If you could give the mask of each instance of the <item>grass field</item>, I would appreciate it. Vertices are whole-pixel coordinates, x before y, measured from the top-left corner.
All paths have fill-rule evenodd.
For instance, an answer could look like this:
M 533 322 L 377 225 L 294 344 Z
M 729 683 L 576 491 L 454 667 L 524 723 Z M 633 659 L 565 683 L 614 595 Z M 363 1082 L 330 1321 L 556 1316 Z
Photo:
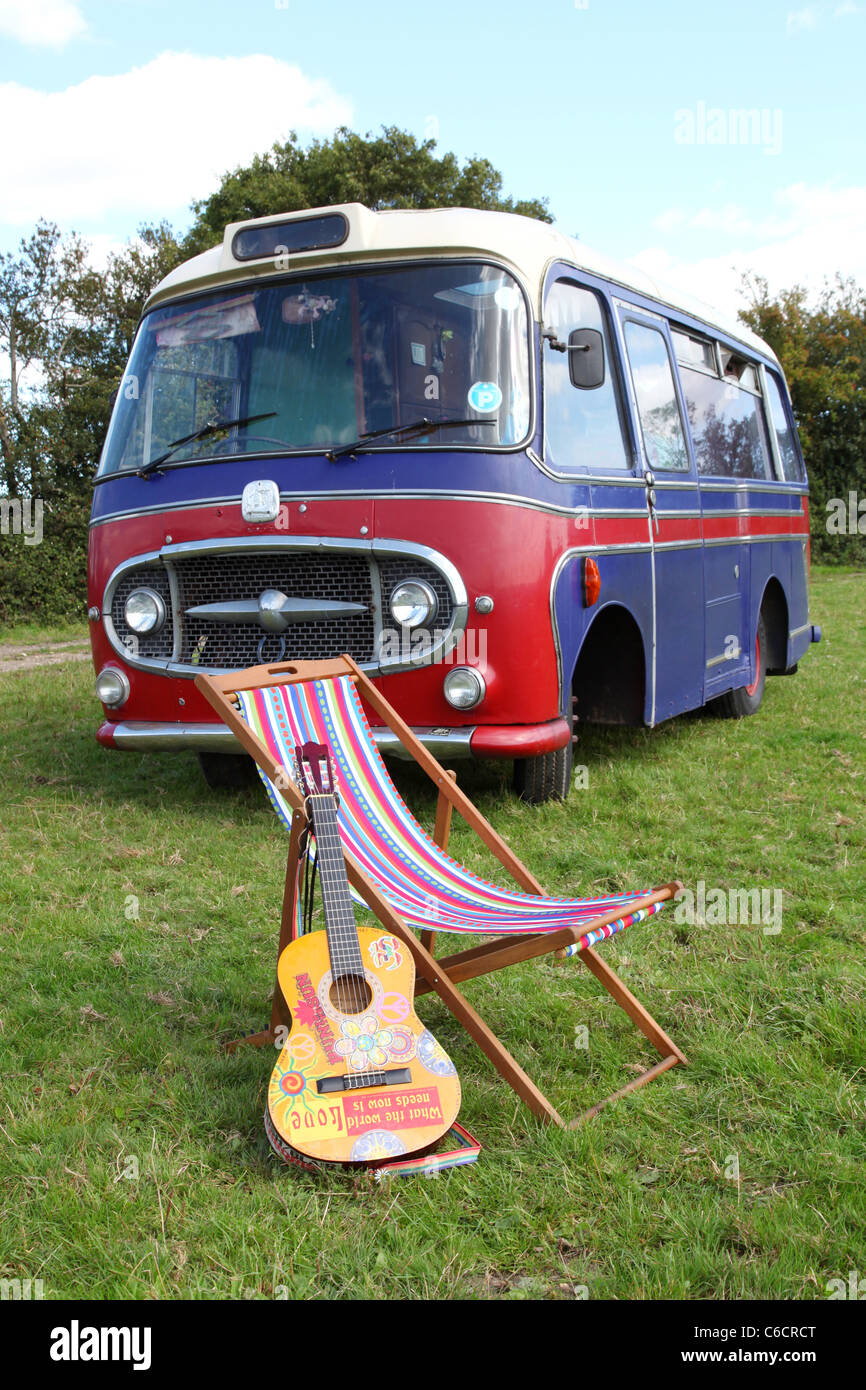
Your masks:
M 864 738 L 866 574 L 814 572 L 812 614 L 825 633 L 793 679 L 769 680 L 761 713 L 741 723 L 689 716 L 655 730 L 585 731 L 576 754 L 589 780 L 566 804 L 529 809 L 509 793 L 509 766 L 461 766 L 461 783 L 551 891 L 580 894 L 680 879 L 692 887 L 780 890 L 783 928 L 676 923 L 672 908 L 599 948 L 691 1059 L 574 1132 L 545 1130 L 526 1112 L 436 1000 L 423 999 L 420 1012 L 454 1057 L 464 1086 L 463 1120 L 485 1145 L 477 1166 L 387 1183 L 294 1174 L 270 1157 L 261 1122 L 272 1055 L 250 1049 L 226 1057 L 218 1040 L 262 1025 L 268 1012 L 286 840 L 259 789 L 222 796 L 208 792 L 190 756 L 108 755 L 92 739 L 99 716 L 87 663 L 0 676 L 4 792 L 0 836 L 0 1146 L 0 1278 L 40 1279 L 48 1298 L 826 1298 L 828 1279 L 866 1273 L 866 1194 L 862 1177 L 864 1098 Z M 574 1115 L 657 1058 L 579 962 L 529 964 L 464 987 L 563 1115 Z M 399 764 L 395 777 L 428 825 L 435 806 L 423 778 Z M 453 852 L 489 872 L 461 823 L 454 822 Z M 578 1025 L 589 1025 L 589 1048 L 576 1047 Z

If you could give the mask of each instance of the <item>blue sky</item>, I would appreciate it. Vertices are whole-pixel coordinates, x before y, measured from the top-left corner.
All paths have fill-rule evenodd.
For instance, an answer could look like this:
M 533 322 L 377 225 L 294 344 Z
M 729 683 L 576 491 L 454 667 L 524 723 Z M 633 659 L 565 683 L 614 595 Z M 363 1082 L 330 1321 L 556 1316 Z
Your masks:
M 421 136 L 437 132 L 440 150 L 486 155 L 504 174 L 506 190 L 518 196 L 545 196 L 560 228 L 614 256 L 630 260 L 706 298 L 733 305 L 740 272 L 766 273 L 777 287 L 800 280 L 814 289 L 838 270 L 866 282 L 866 86 L 866 0 L 807 4 L 729 0 L 713 8 L 675 0 L 552 0 L 410 4 L 393 0 L 244 0 L 0 0 L 0 119 L 14 149 L 0 191 L 0 246 L 10 246 L 41 214 L 92 238 L 97 256 L 134 233 L 137 223 L 165 218 L 180 229 L 189 221 L 189 200 L 207 193 L 222 172 L 296 128 L 303 137 L 328 135 L 339 122 L 365 132 L 392 123 Z

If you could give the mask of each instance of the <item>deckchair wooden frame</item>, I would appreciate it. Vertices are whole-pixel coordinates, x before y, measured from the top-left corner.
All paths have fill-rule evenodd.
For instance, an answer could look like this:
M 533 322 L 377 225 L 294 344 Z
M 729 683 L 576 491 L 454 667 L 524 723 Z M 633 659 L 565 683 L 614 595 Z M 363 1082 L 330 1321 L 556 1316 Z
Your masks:
M 194 680 L 198 688 L 293 809 L 278 946 L 278 958 L 290 940 L 296 905 L 297 873 L 306 821 L 302 792 L 243 718 L 236 696 L 238 691 L 348 676 L 356 683 L 363 702 L 376 712 L 438 789 L 434 839 L 444 851 L 447 847 L 452 811 L 456 809 L 525 893 L 544 895 L 544 890 L 457 784 L 455 774 L 443 768 L 350 656 L 327 660 L 285 662 L 219 675 L 200 673 Z M 565 948 L 580 940 L 582 935 L 614 921 L 624 913 L 622 905 L 583 924 L 542 933 L 499 935 L 484 944 L 437 959 L 432 953 L 435 931 L 423 930 L 420 939 L 395 910 L 349 852 L 344 850 L 349 881 L 386 930 L 403 941 L 413 956 L 416 969 L 416 997 L 434 991 L 528 1108 L 543 1121 L 563 1127 L 566 1123 L 458 988 L 458 984 L 524 960 L 552 953 L 562 958 Z M 576 955 L 661 1055 L 660 1061 L 571 1121 L 571 1128 L 596 1114 L 607 1104 L 644 1085 L 677 1064 L 688 1063 L 684 1054 L 591 946 Z M 288 1007 L 276 982 L 269 1028 L 226 1044 L 229 1051 L 246 1042 L 258 1046 L 273 1044 L 278 1027 L 289 1025 Z M 683 885 L 675 880 L 628 904 L 629 913 L 671 898 Z

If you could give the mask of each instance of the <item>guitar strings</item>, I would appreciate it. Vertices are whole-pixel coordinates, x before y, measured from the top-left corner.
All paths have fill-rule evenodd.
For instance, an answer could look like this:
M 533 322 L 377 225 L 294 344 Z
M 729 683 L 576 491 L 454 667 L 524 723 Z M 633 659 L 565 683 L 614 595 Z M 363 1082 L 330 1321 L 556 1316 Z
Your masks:
M 347 876 L 337 815 L 338 803 L 331 762 L 326 763 L 329 792 L 308 791 L 305 807 L 308 821 L 316 842 L 316 856 L 309 874 L 309 855 L 304 866 L 302 918 L 307 931 L 312 929 L 316 872 L 321 861 L 320 877 L 332 979 L 339 981 L 338 997 L 342 1010 L 360 1018 L 371 1002 Z M 362 1077 L 361 1072 L 370 1072 L 370 1063 L 364 1057 L 364 1066 L 346 1076 L 349 1086 L 370 1084 L 373 1074 Z M 309 788 L 302 750 L 296 748 L 299 782 Z M 340 857 L 338 868 L 334 853 Z
M 339 934 L 337 955 L 341 958 L 338 963 L 347 966 L 349 973 L 345 978 L 347 989 L 347 996 L 354 1008 L 356 1016 L 364 1012 L 365 996 L 363 966 L 356 926 L 347 883 L 344 878 L 345 872 L 334 798 L 322 797 L 321 802 L 325 835 L 324 842 L 329 852 L 336 851 L 340 857 L 340 869 L 333 860 L 334 879 L 331 885 L 335 890 L 337 900 L 332 904 L 336 927 Z M 349 922 L 342 920 L 346 913 L 347 904 L 351 920 L 351 936 L 347 935 L 350 929 Z
M 367 1006 L 366 982 L 354 914 L 348 894 L 348 884 L 340 881 L 341 875 L 334 862 L 332 852 L 337 851 L 340 856 L 340 868 L 344 868 L 334 798 L 324 795 L 308 796 L 310 817 L 317 845 L 314 872 L 321 859 L 321 881 L 332 970 L 341 983 L 341 998 L 350 1006 L 344 1011 L 361 1015 Z M 350 924 L 344 920 L 347 902 L 351 915 L 351 930 L 354 940 L 347 936 Z M 307 923 L 312 921 L 312 904 L 310 900 Z M 328 920 L 329 910 L 331 918 L 330 929 Z

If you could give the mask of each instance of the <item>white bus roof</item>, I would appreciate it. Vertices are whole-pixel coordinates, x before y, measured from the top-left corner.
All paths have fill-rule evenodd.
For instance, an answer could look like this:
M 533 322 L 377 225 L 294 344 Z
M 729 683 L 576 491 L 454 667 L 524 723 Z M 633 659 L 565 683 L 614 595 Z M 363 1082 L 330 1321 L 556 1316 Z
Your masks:
M 147 301 L 147 309 L 180 295 L 274 274 L 274 256 L 254 260 L 237 260 L 232 251 L 234 237 L 240 230 L 341 212 L 348 222 L 348 235 L 341 245 L 332 249 L 290 253 L 291 270 L 307 265 L 314 268 L 393 259 L 396 254 L 419 258 L 437 254 L 490 255 L 511 265 L 534 299 L 536 315 L 541 316 L 540 296 L 545 270 L 552 261 L 562 261 L 611 282 L 612 286 L 625 286 L 674 311 L 697 319 L 776 361 L 772 348 L 739 321 L 659 282 L 635 266 L 614 261 L 539 220 L 512 213 L 457 208 L 373 211 L 356 202 L 247 220 L 226 226 L 222 245 L 203 252 L 174 269 L 159 283 Z

